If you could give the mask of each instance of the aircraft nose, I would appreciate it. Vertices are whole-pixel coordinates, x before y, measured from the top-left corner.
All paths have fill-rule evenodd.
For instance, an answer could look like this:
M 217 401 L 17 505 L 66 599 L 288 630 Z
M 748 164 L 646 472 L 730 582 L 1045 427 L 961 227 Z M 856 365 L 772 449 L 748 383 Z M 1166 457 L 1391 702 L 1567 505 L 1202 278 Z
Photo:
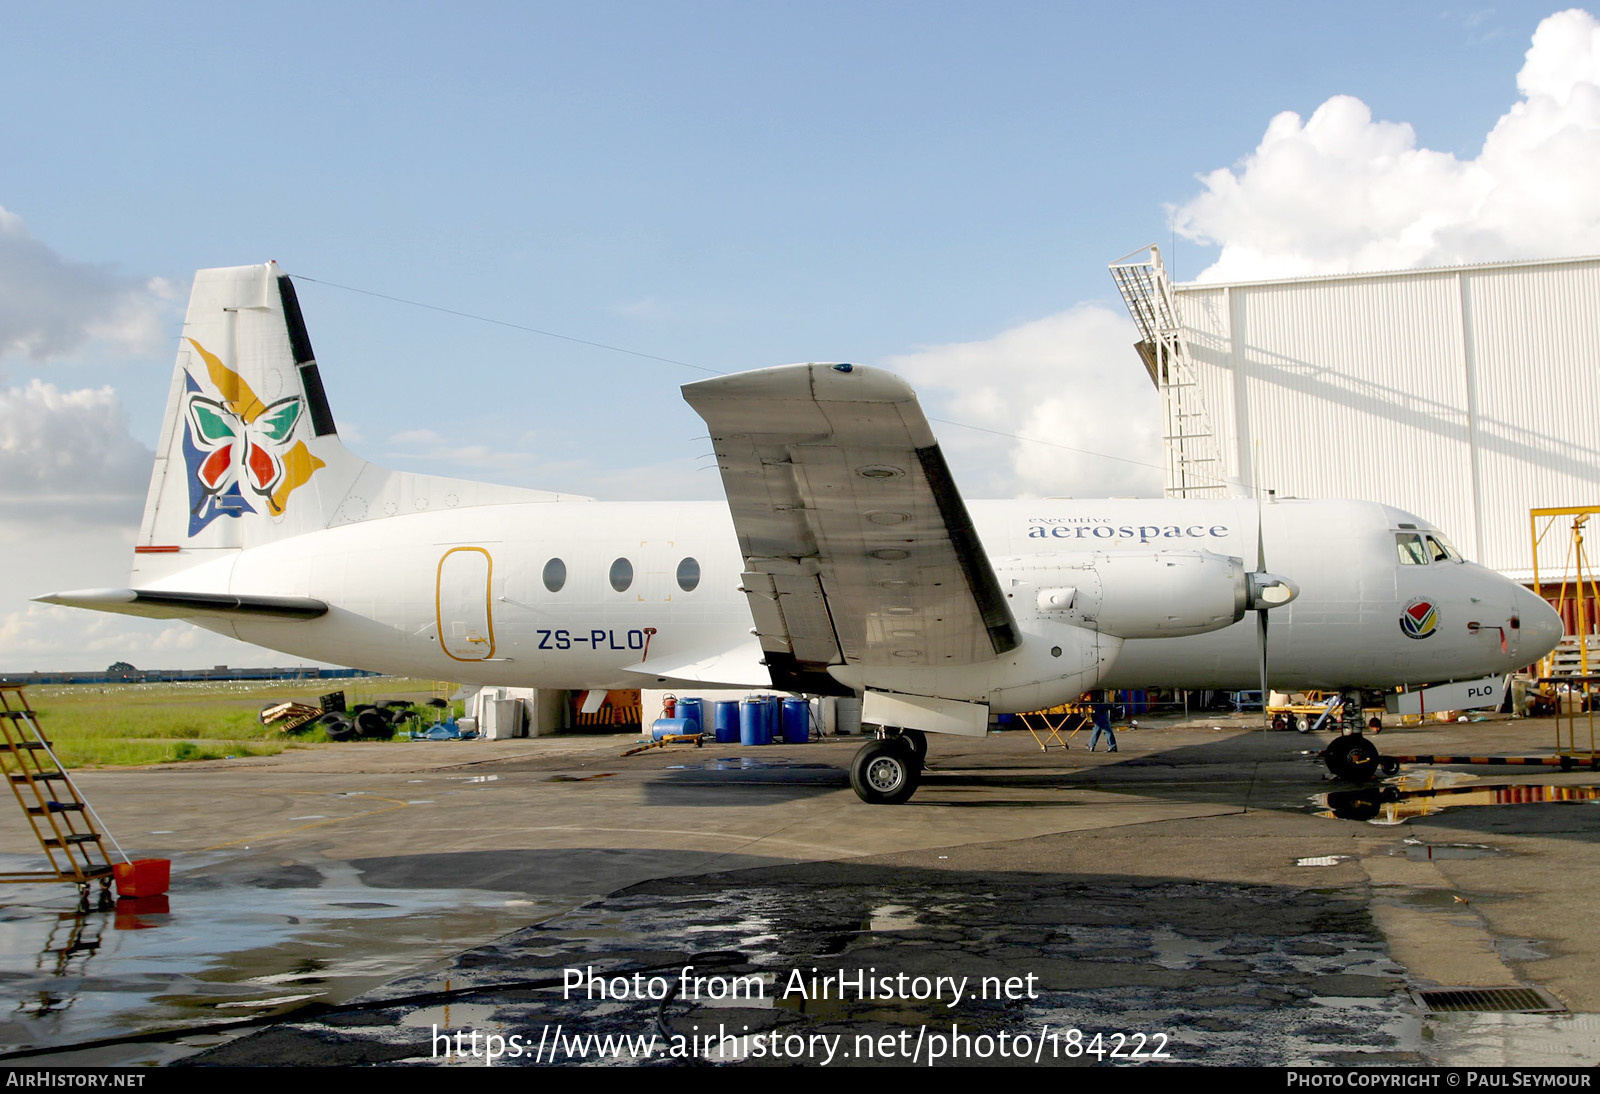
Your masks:
M 1543 657 L 1557 646 L 1564 636 L 1565 630 L 1562 618 L 1545 600 L 1528 589 L 1518 586 L 1514 602 L 1516 614 L 1520 619 L 1520 656 L 1527 658 L 1529 663 Z

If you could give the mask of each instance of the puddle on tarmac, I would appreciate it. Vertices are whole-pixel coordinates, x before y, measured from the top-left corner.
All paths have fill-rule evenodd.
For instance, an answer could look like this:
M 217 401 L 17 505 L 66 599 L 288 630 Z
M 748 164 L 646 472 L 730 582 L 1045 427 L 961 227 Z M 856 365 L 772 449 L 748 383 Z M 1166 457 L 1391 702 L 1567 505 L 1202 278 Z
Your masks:
M 959 1030 L 995 1062 L 1021 1062 L 998 1054 L 1001 1034 L 1036 1045 L 1047 1032 L 1056 1063 L 1125 1062 L 1271 1066 L 1591 1063 L 1600 1048 L 1600 1033 L 1587 1016 L 1428 1015 L 1418 1009 L 1363 904 L 1340 892 L 1166 879 L 1005 880 L 991 876 L 922 882 L 899 875 L 883 882 L 832 884 L 810 879 L 736 886 L 724 878 L 674 878 L 589 904 L 461 954 L 449 966 L 391 981 L 376 996 L 439 990 L 446 978 L 458 989 L 546 978 L 549 990 L 483 995 L 446 1007 L 376 1009 L 332 1023 L 285 1023 L 264 1038 L 241 1037 L 195 1060 L 207 1064 L 270 1064 L 288 1052 L 307 1062 L 453 1063 L 432 1054 L 434 1027 L 539 1041 L 542 1033 L 564 1038 L 561 1063 L 630 1064 L 661 1061 L 635 1051 L 648 1038 L 699 1038 L 687 1063 L 823 1063 L 817 1038 L 838 1038 L 836 1063 L 859 1062 L 887 1038 L 900 1052 L 924 1029 L 930 1039 Z M 808 997 L 815 984 L 840 976 L 969 977 L 962 995 L 871 997 L 857 989 Z M 588 969 L 604 984 L 640 971 L 646 987 L 637 991 L 562 991 L 566 971 Z M 779 1060 L 750 1048 L 752 1036 L 777 1037 L 804 1053 Z M 744 995 L 684 989 L 686 964 L 702 985 L 741 978 Z M 1019 991 L 982 997 L 976 988 L 981 977 L 1016 978 Z M 720 964 L 710 951 L 743 955 L 741 964 Z M 1030 972 L 1050 986 L 1019 990 Z
M 657 1029 L 705 1038 L 698 1061 L 768 1063 L 735 1036 L 777 1035 L 798 1046 L 841 1037 L 839 1062 L 856 1062 L 887 1038 L 903 1049 L 925 1028 L 930 1038 L 958 1031 L 995 1053 L 1001 1036 L 1037 1038 L 1051 1031 L 1059 1063 L 1119 1061 L 1225 1064 L 1427 1064 L 1437 1062 L 1430 1028 L 1363 906 L 1345 895 L 1278 887 L 1148 879 L 1086 879 L 1086 883 L 949 880 L 922 883 L 900 876 L 885 883 L 729 885 L 726 879 L 677 879 L 601 900 L 461 955 L 450 970 L 386 984 L 385 996 L 436 988 L 443 974 L 462 987 L 544 977 L 560 980 L 567 969 L 596 968 L 601 979 L 648 967 L 676 985 L 682 965 L 696 964 L 696 975 L 751 978 L 742 998 L 680 991 L 665 1004 L 647 994 L 597 997 L 559 990 L 472 999 L 493 1011 L 469 1024 L 452 1013 L 454 1027 L 536 1039 L 545 1031 L 583 1040 L 589 1049 L 562 1062 L 600 1064 L 644 1063 L 632 1050 L 605 1052 L 588 1035 L 648 1035 Z M 413 1014 L 375 1012 L 336 1027 L 305 1023 L 281 1027 L 257 1048 L 245 1037 L 196 1062 L 219 1064 L 267 1062 L 253 1052 L 353 1053 L 348 1057 L 434 1064 L 424 1036 L 432 1027 Z M 959 999 L 950 989 L 882 995 L 850 989 L 813 996 L 804 993 L 840 975 L 873 978 L 967 978 Z M 706 951 L 742 953 L 744 964 L 720 967 L 706 960 Z M 985 975 L 1016 988 L 983 996 L 977 986 Z M 814 1046 L 810 1055 L 776 1062 L 823 1062 Z
M 1495 846 L 1483 844 L 1440 843 L 1408 838 L 1397 848 L 1390 851 L 1391 855 L 1402 855 L 1413 861 L 1430 861 L 1446 859 L 1475 859 L 1505 856 L 1508 852 Z
M 1492 806 L 1559 805 L 1600 801 L 1600 786 L 1532 784 L 1525 783 L 1503 784 L 1472 782 L 1465 785 L 1437 785 L 1425 788 L 1408 788 L 1403 779 L 1392 783 L 1316 795 L 1311 800 L 1319 816 L 1385 825 L 1395 825 L 1455 808 Z
M 112 909 L 78 912 L 70 885 L 10 887 L 0 908 L 0 982 L 11 1005 L 0 1007 L 0 1051 L 68 1045 L 155 1029 L 193 1026 L 268 1013 L 307 999 L 343 1001 L 399 975 L 449 957 L 463 946 L 534 917 L 523 894 L 482 890 L 373 888 L 364 884 L 359 870 L 341 863 L 288 866 L 274 879 L 229 872 L 230 856 L 191 854 L 175 866 L 169 895 L 116 902 Z M 181 1056 L 186 1050 L 174 1044 L 129 1046 L 95 1063 L 157 1062 Z M 2 868 L 38 868 L 30 856 L 0 855 Z
M 836 766 L 823 763 L 807 763 L 776 756 L 768 759 L 741 756 L 717 758 L 698 763 L 669 765 L 666 770 L 711 771 L 816 770 L 839 771 Z

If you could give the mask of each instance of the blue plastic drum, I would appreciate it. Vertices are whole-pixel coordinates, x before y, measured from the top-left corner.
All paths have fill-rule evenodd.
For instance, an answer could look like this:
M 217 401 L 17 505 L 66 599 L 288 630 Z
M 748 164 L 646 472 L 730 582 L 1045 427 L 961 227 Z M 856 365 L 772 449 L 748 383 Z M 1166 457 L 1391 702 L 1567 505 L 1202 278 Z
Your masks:
M 761 697 L 751 697 L 740 702 L 740 743 L 748 746 L 769 744 L 770 737 L 767 728 L 766 715 L 767 705 Z
M 659 740 L 665 736 L 678 735 L 698 735 L 701 731 L 698 723 L 692 719 L 674 717 L 676 718 L 659 718 L 652 724 L 651 733 L 654 739 Z
M 700 732 L 704 732 L 706 725 L 706 719 L 704 715 L 704 701 L 697 697 L 691 697 L 678 700 L 676 711 L 677 716 L 694 720 Z
M 805 699 L 788 698 L 783 700 L 781 710 L 782 738 L 785 744 L 808 743 L 810 736 L 810 705 Z
M 736 701 L 715 701 L 713 708 L 713 719 L 715 730 L 715 738 L 718 744 L 738 743 L 741 739 L 740 724 L 740 704 Z

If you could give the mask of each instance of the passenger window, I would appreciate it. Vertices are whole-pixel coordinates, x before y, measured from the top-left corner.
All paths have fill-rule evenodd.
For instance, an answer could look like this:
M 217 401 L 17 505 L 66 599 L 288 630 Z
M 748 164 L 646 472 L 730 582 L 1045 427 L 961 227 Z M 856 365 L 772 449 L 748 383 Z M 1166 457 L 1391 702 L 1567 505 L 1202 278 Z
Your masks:
M 614 590 L 618 592 L 625 592 L 631 585 L 634 574 L 631 562 L 625 558 L 618 558 L 613 563 L 610 569 L 609 577 L 610 583 Z
M 567 576 L 565 564 L 560 558 L 551 558 L 544 566 L 542 577 L 545 587 L 552 593 L 559 592 L 564 586 Z
M 1396 540 L 1400 565 L 1428 565 L 1428 555 L 1420 536 L 1408 533 L 1401 533 L 1396 535 Z
M 686 557 L 680 563 L 677 569 L 676 578 L 679 587 L 685 592 L 694 590 L 700 581 L 701 571 L 698 561 L 691 557 Z

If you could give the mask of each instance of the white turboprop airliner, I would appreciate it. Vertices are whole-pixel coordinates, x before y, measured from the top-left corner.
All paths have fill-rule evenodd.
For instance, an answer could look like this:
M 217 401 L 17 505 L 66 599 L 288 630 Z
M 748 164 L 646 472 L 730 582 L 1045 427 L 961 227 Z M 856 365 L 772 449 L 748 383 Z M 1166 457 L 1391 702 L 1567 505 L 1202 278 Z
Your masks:
M 866 802 L 903 802 L 917 786 L 928 731 L 982 736 L 991 712 L 1034 711 L 1109 687 L 1257 688 L 1265 673 L 1270 618 L 1271 681 L 1278 689 L 1384 687 L 1500 675 L 1537 660 L 1562 638 L 1560 618 L 1538 596 L 1463 558 L 1426 522 L 1383 505 L 1345 501 L 1156 500 L 963 502 L 911 387 L 891 374 L 844 364 L 792 364 L 688 384 L 683 394 L 709 426 L 729 503 L 620 503 L 385 470 L 355 457 L 339 441 L 290 278 L 272 264 L 200 271 L 194 284 L 128 589 L 84 590 L 39 597 L 48 603 L 174 619 L 297 656 L 398 674 L 555 689 L 722 686 L 864 697 L 863 721 L 888 727 L 852 761 L 851 783 Z

